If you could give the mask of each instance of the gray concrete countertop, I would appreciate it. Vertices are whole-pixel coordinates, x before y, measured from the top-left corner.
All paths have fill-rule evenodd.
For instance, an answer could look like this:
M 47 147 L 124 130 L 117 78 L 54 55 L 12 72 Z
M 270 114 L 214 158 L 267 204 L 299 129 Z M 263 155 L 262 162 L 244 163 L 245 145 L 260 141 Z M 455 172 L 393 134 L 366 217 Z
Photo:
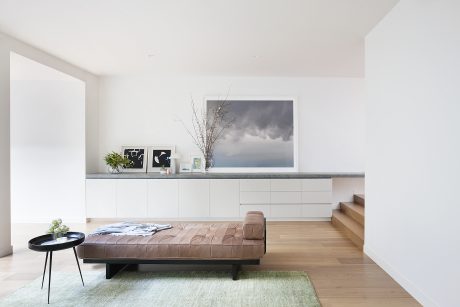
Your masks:
M 298 179 L 321 178 L 364 178 L 366 174 L 362 173 L 316 173 L 298 172 L 284 173 L 217 173 L 209 172 L 207 173 L 185 173 L 166 175 L 155 173 L 123 173 L 119 174 L 101 173 L 91 173 L 86 175 L 86 179 Z

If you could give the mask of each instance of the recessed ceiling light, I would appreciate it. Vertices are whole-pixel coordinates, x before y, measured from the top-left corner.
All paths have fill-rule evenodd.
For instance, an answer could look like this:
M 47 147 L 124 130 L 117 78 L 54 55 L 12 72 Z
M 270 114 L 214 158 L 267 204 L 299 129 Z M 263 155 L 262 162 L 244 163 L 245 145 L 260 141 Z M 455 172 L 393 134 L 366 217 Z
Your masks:
M 259 59 L 261 57 L 258 55 L 253 55 L 252 57 L 255 59 Z

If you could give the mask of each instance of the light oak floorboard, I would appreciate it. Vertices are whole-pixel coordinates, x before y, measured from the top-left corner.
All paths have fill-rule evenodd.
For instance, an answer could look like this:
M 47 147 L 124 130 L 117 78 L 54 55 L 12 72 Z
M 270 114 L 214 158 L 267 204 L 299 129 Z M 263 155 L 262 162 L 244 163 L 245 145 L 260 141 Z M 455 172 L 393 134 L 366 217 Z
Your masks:
M 260 266 L 243 266 L 243 270 L 264 270 L 305 271 L 309 276 L 315 288 L 322 305 L 326 307 L 347 306 L 359 307 L 370 306 L 374 307 L 385 306 L 421 306 L 388 275 L 329 222 L 269 222 L 267 229 L 267 252 Z M 14 254 L 0 259 L 0 297 L 5 296 L 41 276 L 45 258 L 45 254 L 31 251 L 27 249 L 27 241 L 31 238 L 46 232 L 48 225 L 42 224 L 14 224 L 12 230 L 13 236 Z M 78 278 L 78 271 L 72 250 L 58 251 L 53 256 L 53 271 L 74 272 Z M 209 267 L 181 266 L 169 266 L 150 265 L 141 266 L 141 270 L 163 271 L 170 270 L 205 270 Z M 91 222 L 86 224 L 69 225 L 73 231 L 82 231 L 87 233 L 104 223 L 100 222 Z M 87 264 L 82 264 L 82 271 L 105 271 L 105 265 Z M 230 269 L 227 267 L 213 267 L 213 269 Z

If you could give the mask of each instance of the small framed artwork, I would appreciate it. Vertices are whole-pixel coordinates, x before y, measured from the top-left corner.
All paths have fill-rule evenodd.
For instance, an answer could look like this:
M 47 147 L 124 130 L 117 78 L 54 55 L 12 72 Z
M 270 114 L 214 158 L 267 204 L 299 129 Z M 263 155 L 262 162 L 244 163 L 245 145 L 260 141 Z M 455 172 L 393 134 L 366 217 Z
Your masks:
M 192 155 L 191 158 L 191 172 L 204 172 L 205 168 L 205 163 L 203 157 L 199 155 Z
M 191 171 L 191 164 L 189 163 L 180 163 L 180 173 L 190 173 Z
M 175 146 L 171 145 L 156 145 L 148 147 L 148 167 L 147 172 L 159 172 L 163 168 L 167 169 L 171 167 L 171 156 L 175 154 Z
M 122 149 L 122 154 L 128 158 L 133 163 L 131 167 L 124 169 L 124 172 L 146 172 L 147 170 L 147 147 L 139 146 L 123 146 Z

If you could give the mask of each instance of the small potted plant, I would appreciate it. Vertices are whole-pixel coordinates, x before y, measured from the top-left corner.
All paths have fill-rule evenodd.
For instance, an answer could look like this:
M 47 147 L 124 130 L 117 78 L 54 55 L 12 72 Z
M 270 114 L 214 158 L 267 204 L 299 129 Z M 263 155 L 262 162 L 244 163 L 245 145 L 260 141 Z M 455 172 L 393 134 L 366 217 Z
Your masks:
M 112 152 L 107 154 L 104 158 L 105 162 L 109 168 L 109 172 L 112 173 L 120 173 L 122 168 L 127 168 L 131 166 L 132 166 L 133 162 L 126 157 L 116 152 Z
M 61 219 L 56 219 L 52 221 L 48 231 L 48 234 L 52 234 L 54 239 L 58 241 L 65 240 L 66 240 L 65 236 L 69 230 L 69 227 L 63 224 Z

